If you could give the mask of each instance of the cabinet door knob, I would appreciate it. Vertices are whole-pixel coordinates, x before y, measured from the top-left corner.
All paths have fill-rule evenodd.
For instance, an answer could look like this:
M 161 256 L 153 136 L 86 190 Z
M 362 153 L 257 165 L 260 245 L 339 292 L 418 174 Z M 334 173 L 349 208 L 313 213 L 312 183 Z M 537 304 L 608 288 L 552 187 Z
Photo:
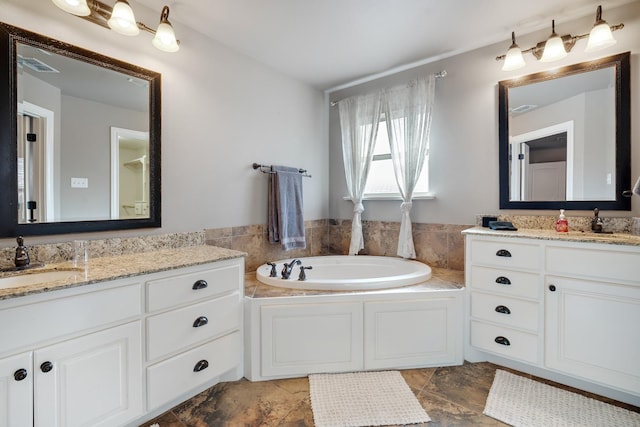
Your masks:
M 550 285 L 549 286 L 549 290 L 553 292 L 557 291 L 556 290 L 556 286 L 552 284 Z
M 511 312 L 509 308 L 503 305 L 500 305 L 495 308 L 495 310 L 496 312 L 504 314 L 511 314 Z
M 209 366 L 209 364 L 207 360 L 201 360 L 195 364 L 193 371 L 195 372 L 199 372 L 205 369 Z
M 511 253 L 507 250 L 505 249 L 501 249 L 496 252 L 496 256 L 501 257 L 512 257 Z
M 41 371 L 45 373 L 46 373 L 50 372 L 53 368 L 53 364 L 49 361 L 44 361 L 40 366 Z
M 208 318 L 204 316 L 200 316 L 194 321 L 193 326 L 195 328 L 197 328 L 208 324 Z
M 502 336 L 497 336 L 494 341 L 498 344 L 506 346 L 510 346 L 510 342 L 507 338 Z
M 192 289 L 195 290 L 203 289 L 208 287 L 208 283 L 204 280 L 200 279 L 202 280 L 198 280 L 193 284 Z
M 499 276 L 495 281 L 496 283 L 504 285 L 511 285 L 511 282 L 509 278 L 503 276 Z
M 18 370 L 14 372 L 14 379 L 17 381 L 21 381 L 27 378 L 28 374 L 26 369 L 22 368 L 23 369 L 18 369 Z

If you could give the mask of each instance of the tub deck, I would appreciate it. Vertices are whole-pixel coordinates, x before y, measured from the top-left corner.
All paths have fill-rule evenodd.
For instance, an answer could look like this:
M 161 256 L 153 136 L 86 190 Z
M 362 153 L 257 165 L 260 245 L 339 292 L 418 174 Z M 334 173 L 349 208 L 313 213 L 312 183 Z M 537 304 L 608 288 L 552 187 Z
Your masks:
M 464 271 L 451 270 L 432 267 L 432 277 L 427 281 L 420 284 L 390 289 L 374 290 L 353 290 L 339 291 L 317 290 L 304 290 L 283 288 L 267 285 L 258 281 L 254 272 L 245 273 L 245 296 L 253 299 L 267 298 L 290 297 L 315 295 L 314 296 L 345 294 L 369 294 L 373 295 L 389 293 L 398 294 L 406 293 L 423 292 L 427 290 L 447 290 L 460 289 L 464 288 Z

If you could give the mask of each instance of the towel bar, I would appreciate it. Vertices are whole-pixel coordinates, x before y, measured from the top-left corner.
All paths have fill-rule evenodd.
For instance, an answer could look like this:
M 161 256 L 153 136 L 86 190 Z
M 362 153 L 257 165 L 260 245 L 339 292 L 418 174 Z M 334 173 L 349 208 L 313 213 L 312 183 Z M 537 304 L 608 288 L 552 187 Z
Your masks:
M 257 163 L 253 163 L 252 167 L 253 167 L 254 170 L 260 170 L 260 172 L 270 174 L 274 174 L 273 168 L 272 165 L 265 165 Z M 307 170 L 303 169 L 298 169 L 298 172 L 304 177 L 311 177 L 311 175 L 307 173 Z

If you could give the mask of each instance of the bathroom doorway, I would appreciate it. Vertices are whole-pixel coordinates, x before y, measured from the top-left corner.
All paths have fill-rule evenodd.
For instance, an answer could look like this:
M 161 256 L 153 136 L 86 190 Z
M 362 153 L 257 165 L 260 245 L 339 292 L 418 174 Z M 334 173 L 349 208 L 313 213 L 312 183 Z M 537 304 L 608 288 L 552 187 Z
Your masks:
M 149 217 L 149 133 L 125 128 L 111 127 L 111 219 L 132 219 Z

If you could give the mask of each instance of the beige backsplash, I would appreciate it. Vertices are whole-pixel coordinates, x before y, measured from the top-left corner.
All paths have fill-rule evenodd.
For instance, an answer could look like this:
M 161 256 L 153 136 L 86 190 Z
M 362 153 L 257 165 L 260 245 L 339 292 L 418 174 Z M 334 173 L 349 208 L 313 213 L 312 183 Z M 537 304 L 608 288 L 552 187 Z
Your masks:
M 323 220 L 305 221 L 307 248 L 303 250 L 283 251 L 279 244 L 269 244 L 266 224 L 209 229 L 199 232 L 180 233 L 122 238 L 97 239 L 89 241 L 89 257 L 97 257 L 200 245 L 207 244 L 247 252 L 246 271 L 252 271 L 265 262 L 297 257 L 348 254 L 351 220 Z M 453 270 L 464 270 L 464 240 L 461 231 L 474 225 L 469 224 L 461 225 L 413 223 L 413 233 L 417 259 L 431 266 Z M 362 221 L 365 247 L 360 254 L 387 256 L 396 256 L 400 222 Z M 32 262 L 54 263 L 72 260 L 72 242 L 28 246 Z M 512 222 L 517 228 L 538 229 L 554 229 L 557 216 L 498 215 L 499 220 Z M 611 232 L 640 234 L 640 218 L 604 218 L 604 229 Z M 590 231 L 591 217 L 567 216 L 571 231 Z M 0 267 L 12 266 L 15 253 L 15 247 L 0 248 Z M 477 225 L 481 225 L 483 215 L 477 215 Z

